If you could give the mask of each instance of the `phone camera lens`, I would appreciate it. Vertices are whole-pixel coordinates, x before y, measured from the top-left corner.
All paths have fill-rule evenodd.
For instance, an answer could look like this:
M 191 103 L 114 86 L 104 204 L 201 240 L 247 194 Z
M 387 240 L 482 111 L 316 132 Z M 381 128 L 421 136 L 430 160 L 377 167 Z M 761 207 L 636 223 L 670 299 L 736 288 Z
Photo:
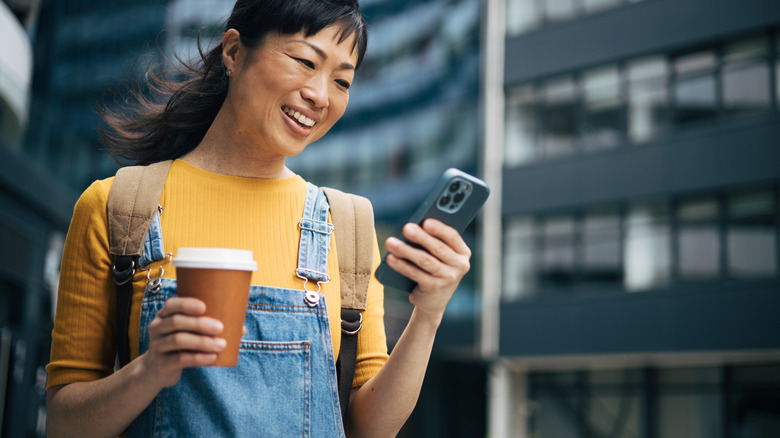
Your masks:
M 465 196 L 464 192 L 459 192 L 454 195 L 454 199 L 455 203 L 459 203 L 463 200 Z
M 454 182 L 450 185 L 449 190 L 449 191 L 453 192 L 457 191 L 460 187 L 460 183 L 458 182 Z
M 450 202 L 451 198 L 449 195 L 445 195 L 441 197 L 439 203 L 440 206 L 445 207 Z

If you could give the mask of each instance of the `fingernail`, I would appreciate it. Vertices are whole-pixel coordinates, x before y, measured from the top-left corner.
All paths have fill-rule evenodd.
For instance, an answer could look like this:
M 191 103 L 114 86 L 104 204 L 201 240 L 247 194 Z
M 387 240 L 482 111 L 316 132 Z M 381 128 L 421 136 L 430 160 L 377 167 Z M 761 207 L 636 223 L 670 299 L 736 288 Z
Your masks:
M 223 338 L 215 338 L 215 343 L 216 345 L 220 350 L 226 347 L 226 340 Z

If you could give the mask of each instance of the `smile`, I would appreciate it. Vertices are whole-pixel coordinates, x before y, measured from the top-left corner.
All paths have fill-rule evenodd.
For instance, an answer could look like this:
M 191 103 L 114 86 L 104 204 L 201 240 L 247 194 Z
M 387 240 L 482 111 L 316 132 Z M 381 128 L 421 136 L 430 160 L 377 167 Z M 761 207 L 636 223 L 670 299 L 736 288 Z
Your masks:
M 287 107 L 283 106 L 282 109 L 287 115 L 294 119 L 300 124 L 307 127 L 311 128 L 315 125 L 315 121 L 298 112 L 291 109 Z

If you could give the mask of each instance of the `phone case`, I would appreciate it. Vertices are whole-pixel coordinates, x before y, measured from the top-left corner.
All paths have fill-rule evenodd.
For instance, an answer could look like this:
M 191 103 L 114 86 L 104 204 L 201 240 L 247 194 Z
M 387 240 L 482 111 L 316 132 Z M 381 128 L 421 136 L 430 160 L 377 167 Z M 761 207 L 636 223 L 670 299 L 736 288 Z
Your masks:
M 421 225 L 425 219 L 432 218 L 439 220 L 453 227 L 460 233 L 471 223 L 489 196 L 489 187 L 481 180 L 455 168 L 451 168 L 446 170 L 409 221 Z M 382 260 L 375 274 L 376 278 L 386 286 L 410 292 L 416 287 L 416 283 L 395 271 L 387 265 L 385 260 Z M 403 236 L 399 236 L 400 240 L 407 241 Z

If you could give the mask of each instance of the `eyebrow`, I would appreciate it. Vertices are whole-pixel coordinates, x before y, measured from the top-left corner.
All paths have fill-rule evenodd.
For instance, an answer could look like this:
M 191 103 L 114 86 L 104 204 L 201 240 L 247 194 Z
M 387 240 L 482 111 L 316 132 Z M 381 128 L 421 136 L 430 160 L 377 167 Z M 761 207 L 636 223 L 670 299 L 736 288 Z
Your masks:
M 295 40 L 295 42 L 303 43 L 309 47 L 317 53 L 319 57 L 320 57 L 324 60 L 328 59 L 328 55 L 319 47 L 307 41 L 303 40 Z M 350 63 L 345 62 L 339 65 L 340 69 L 345 70 L 355 70 L 355 67 Z

